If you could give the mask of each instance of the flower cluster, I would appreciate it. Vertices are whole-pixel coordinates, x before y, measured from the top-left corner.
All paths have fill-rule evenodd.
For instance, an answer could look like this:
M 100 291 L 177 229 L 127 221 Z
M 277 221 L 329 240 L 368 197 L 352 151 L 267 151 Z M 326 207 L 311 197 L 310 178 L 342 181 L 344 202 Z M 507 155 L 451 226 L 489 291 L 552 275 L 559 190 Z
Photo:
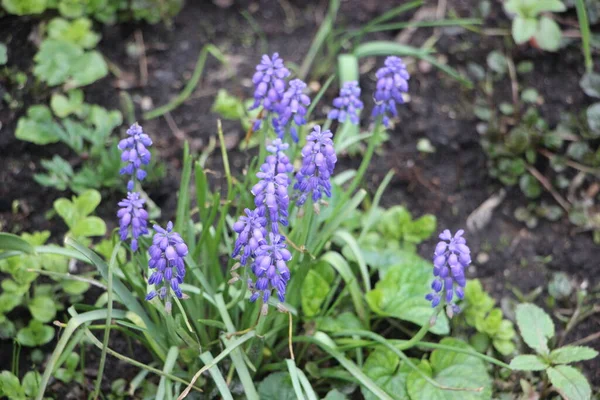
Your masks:
M 149 164 L 151 156 L 148 147 L 152 145 L 152 141 L 148 135 L 143 132 L 142 128 L 139 124 L 135 123 L 127 130 L 128 137 L 119 142 L 118 147 L 122 152 L 121 159 L 128 164 L 119 171 L 121 175 L 126 174 L 132 176 L 127 185 L 128 194 L 127 197 L 118 203 L 120 208 L 117 214 L 119 219 L 120 231 L 119 229 L 120 237 L 124 242 L 131 234 L 131 249 L 136 252 L 138 248 L 138 237 L 148 233 L 147 225 L 148 215 L 144 207 L 145 200 L 143 200 L 138 192 L 134 192 L 134 179 L 141 181 L 146 177 L 146 173 L 141 166 Z
M 288 214 L 289 198 L 288 194 L 289 178 L 286 172 L 278 172 L 278 164 L 276 156 L 268 156 L 256 176 L 260 179 L 258 183 L 253 186 L 251 192 L 255 197 L 256 210 L 260 216 L 267 216 L 272 232 L 279 234 L 279 225 L 288 226 Z
M 326 196 L 331 197 L 331 185 L 330 178 L 333 173 L 337 159 L 333 144 L 331 130 L 326 130 L 322 131 L 320 126 L 316 125 L 313 130 L 307 137 L 307 142 L 302 151 L 302 166 L 300 170 L 296 175 L 296 183 L 294 186 L 300 193 L 297 200 L 297 205 L 302 206 L 306 201 L 309 195 L 312 195 L 313 202 L 317 202 L 321 199 L 324 191 Z
M 146 300 L 150 300 L 157 296 L 162 300 L 166 299 L 165 307 L 169 312 L 171 307 L 170 299 L 171 291 L 180 299 L 183 297 L 180 286 L 183 282 L 186 273 L 184 259 L 188 252 L 187 246 L 179 234 L 172 231 L 173 227 L 172 222 L 168 222 L 166 230 L 156 224 L 154 227 L 155 233 L 153 239 L 153 243 L 148 250 L 150 257 L 148 267 L 154 271 L 147 282 L 156 288 L 147 294 Z
M 349 119 L 352 124 L 357 125 L 359 124 L 359 113 L 364 107 L 363 103 L 360 99 L 361 90 L 357 81 L 345 82 L 340 91 L 340 95 L 333 100 L 334 109 L 329 112 L 328 119 L 337 120 L 342 123 Z
M 255 283 L 251 279 L 247 282 L 252 293 L 250 299 L 251 303 L 255 301 L 262 295 L 262 300 L 266 305 L 274 289 L 277 293 L 279 301 L 283 302 L 285 298 L 287 284 L 290 278 L 290 272 L 287 266 L 286 262 L 292 259 L 291 253 L 286 249 L 285 238 L 276 234 L 270 233 L 268 243 L 265 239 L 261 240 L 260 244 L 255 251 L 255 261 L 252 265 L 252 270 L 257 278 Z
M 307 106 L 309 106 L 311 101 L 309 97 L 303 92 L 307 85 L 301 79 L 295 79 L 289 82 L 289 87 L 285 92 L 281 101 L 278 106 L 278 110 L 279 117 L 273 120 L 275 130 L 279 138 L 283 138 L 285 133 L 285 129 L 289 124 L 290 130 L 290 134 L 294 142 L 298 142 L 297 126 L 301 126 L 306 124 L 305 116 L 307 112 Z M 295 126 L 290 123 L 293 121 Z
M 146 177 L 147 173 L 142 169 L 142 165 L 148 165 L 152 156 L 147 148 L 152 145 L 152 141 L 148 135 L 143 132 L 142 128 L 139 124 L 135 123 L 127 130 L 128 137 L 119 141 L 118 148 L 122 151 L 121 160 L 128 163 L 120 172 L 121 175 L 132 175 L 128 183 L 127 189 L 132 192 L 134 188 L 134 179 L 137 178 L 140 182 Z
M 389 119 L 388 112 L 393 118 L 397 116 L 396 104 L 403 104 L 404 100 L 401 94 L 408 91 L 408 81 L 410 77 L 402 60 L 398 57 L 394 56 L 386 57 L 384 64 L 385 66 L 381 68 L 376 72 L 377 82 L 376 91 L 374 95 L 374 99 L 376 104 L 372 113 L 373 117 L 377 117 L 381 115 L 383 123 L 386 127 L 389 125 Z
M 276 107 L 283 96 L 285 89 L 285 78 L 291 74 L 284 64 L 278 53 L 274 53 L 270 58 L 267 54 L 263 55 L 261 61 L 256 67 L 256 71 L 252 79 L 255 88 L 254 97 L 254 103 L 250 109 L 254 109 L 258 107 L 262 104 L 266 111 L 275 111 Z
M 132 238 L 131 243 L 131 249 L 136 252 L 138 248 L 138 237 L 148 233 L 147 224 L 148 214 L 144 208 L 145 200 L 140 198 L 139 192 L 129 192 L 126 198 L 119 202 L 118 204 L 120 208 L 117 214 L 120 228 L 119 232 L 121 240 L 125 241 L 130 234 Z
M 258 210 L 251 210 L 247 208 L 245 210 L 246 216 L 240 216 L 239 220 L 233 225 L 233 229 L 238 235 L 234 246 L 234 250 L 231 257 L 234 258 L 241 254 L 240 259 L 241 265 L 246 266 L 248 258 L 252 257 L 258 248 L 259 244 L 264 238 L 266 235 L 266 228 L 267 221 L 266 217 L 259 215 Z
M 440 303 L 442 296 L 447 304 L 451 305 L 454 313 L 460 312 L 460 308 L 452 303 L 455 294 L 458 299 L 464 299 L 464 288 L 466 284 L 465 272 L 465 268 L 471 263 L 470 250 L 466 243 L 466 239 L 463 237 L 464 231 L 459 229 L 453 237 L 450 231 L 446 229 L 438 236 L 441 240 L 437 245 L 435 250 L 433 259 L 434 267 L 433 273 L 436 278 L 431 285 L 433 292 L 427 295 L 426 299 L 432 302 L 432 307 L 436 307 Z

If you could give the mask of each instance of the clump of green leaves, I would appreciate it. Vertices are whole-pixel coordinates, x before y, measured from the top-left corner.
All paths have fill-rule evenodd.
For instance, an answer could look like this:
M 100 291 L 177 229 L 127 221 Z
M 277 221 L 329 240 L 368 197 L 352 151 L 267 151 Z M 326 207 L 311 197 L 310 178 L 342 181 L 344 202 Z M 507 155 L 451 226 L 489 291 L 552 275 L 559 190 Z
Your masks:
M 512 24 L 512 34 L 513 38 L 517 44 L 521 44 L 533 39 L 535 40 L 535 45 L 544 50 L 549 51 L 555 51 L 559 48 L 562 36 L 561 30 L 558 24 L 544 13 L 561 12 L 566 11 L 566 7 L 561 0 L 508 0 L 504 6 L 507 12 L 515 15 Z
M 513 323 L 509 320 L 504 318 L 502 310 L 495 306 L 495 301 L 483 288 L 479 279 L 468 280 L 465 290 L 465 299 L 461 305 L 463 311 L 457 321 L 463 321 L 469 326 L 476 329 L 477 333 L 471 337 L 470 342 L 478 351 L 485 352 L 491 345 L 501 354 L 506 356 L 513 353 L 515 349 L 514 339 L 515 333 Z
M 11 371 L 3 371 L 0 374 L 0 396 L 8 398 L 12 400 L 24 400 L 33 398 L 38 394 L 41 377 L 37 371 L 30 371 L 25 374 L 21 382 Z
M 39 52 L 34 56 L 35 66 L 33 72 L 37 78 L 51 86 L 59 85 L 64 83 L 71 88 L 88 85 L 102 78 L 108 74 L 108 67 L 101 54 L 93 49 L 97 43 L 100 37 L 91 30 L 92 24 L 89 19 L 83 18 L 72 21 L 68 21 L 61 18 L 55 18 L 48 25 L 48 36 L 41 42 Z
M 516 306 L 516 318 L 520 333 L 525 343 L 537 353 L 533 355 L 519 355 L 512 360 L 510 365 L 513 369 L 525 371 L 545 371 L 550 382 L 554 387 L 564 398 L 582 400 L 591 399 L 591 388 L 585 376 L 577 369 L 568 364 L 593 359 L 598 355 L 598 351 L 586 346 L 565 346 L 551 350 L 548 342 L 554 338 L 555 330 L 552 320 L 542 309 L 533 304 L 526 303 Z

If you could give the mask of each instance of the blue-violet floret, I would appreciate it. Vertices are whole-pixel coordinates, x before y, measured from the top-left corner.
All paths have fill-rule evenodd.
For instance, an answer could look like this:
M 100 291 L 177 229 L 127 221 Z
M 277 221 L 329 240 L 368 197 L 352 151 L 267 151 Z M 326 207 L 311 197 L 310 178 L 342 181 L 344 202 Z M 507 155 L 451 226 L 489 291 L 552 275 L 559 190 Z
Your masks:
M 267 218 L 260 215 L 257 210 L 251 210 L 247 208 L 245 210 L 246 216 L 240 216 L 239 220 L 233 224 L 233 229 L 238 235 L 234 246 L 234 250 L 231 257 L 234 258 L 241 254 L 240 259 L 240 264 L 244 266 L 246 265 L 249 258 L 253 257 L 254 253 L 258 248 L 259 244 L 267 235 L 266 230 Z
M 319 201 L 322 197 L 324 193 L 327 197 L 331 197 L 331 186 L 330 177 L 332 176 L 337 159 L 332 138 L 333 136 L 330 130 L 321 130 L 320 126 L 316 125 L 313 130 L 307 137 L 307 142 L 302 151 L 302 166 L 300 170 L 296 175 L 296 181 L 294 188 L 300 192 L 296 202 L 298 206 L 302 206 L 306 201 L 309 195 L 312 195 L 313 202 Z
M 377 82 L 376 90 L 374 96 L 375 106 L 372 113 L 373 118 L 382 115 L 382 121 L 385 126 L 389 126 L 389 118 L 388 113 L 395 118 L 398 115 L 396 105 L 405 103 L 402 94 L 408 91 L 408 82 L 410 76 L 403 61 L 399 57 L 391 56 L 384 61 L 385 66 L 381 68 L 376 72 Z
M 148 267 L 154 271 L 147 282 L 156 288 L 147 294 L 146 300 L 150 300 L 157 296 L 162 300 L 166 299 L 165 307 L 169 311 L 171 307 L 170 299 L 172 291 L 179 299 L 184 298 L 180 286 L 183 282 L 186 273 L 184 259 L 188 252 L 188 248 L 184 241 L 178 233 L 173 231 L 173 225 L 170 221 L 166 229 L 154 224 L 155 233 L 153 239 L 153 243 L 148 250 L 150 257 Z
M 277 172 L 277 158 L 274 156 L 268 156 L 256 176 L 260 179 L 258 183 L 254 185 L 251 191 L 255 198 L 256 210 L 261 217 L 267 217 L 271 227 L 270 231 L 277 234 L 279 233 L 279 229 L 278 224 L 280 223 L 284 226 L 288 225 L 288 216 L 289 198 L 288 194 L 289 178 L 287 173 L 281 173 Z
M 119 202 L 118 204 L 120 208 L 116 215 L 119 219 L 119 232 L 121 240 L 126 240 L 131 233 L 131 249 L 135 252 L 138 248 L 138 237 L 148 233 L 147 224 L 148 214 L 144 207 L 145 200 L 140 198 L 140 194 L 136 192 L 129 192 L 126 198 Z
M 436 307 L 443 297 L 447 304 L 452 306 L 454 313 L 460 312 L 460 308 L 452 303 L 454 296 L 460 299 L 464 299 L 464 288 L 466 284 L 465 269 L 471 262 L 470 250 L 466 243 L 466 239 L 463 236 L 465 230 L 458 230 L 454 236 L 446 229 L 438 236 L 441 240 L 437 245 L 435 250 L 433 259 L 434 267 L 433 273 L 436 278 L 432 283 L 431 287 L 434 291 L 427 295 L 426 299 L 432 302 L 432 307 Z
M 328 119 L 337 120 L 342 123 L 349 119 L 352 124 L 357 125 L 359 124 L 359 113 L 364 107 L 363 103 L 360 99 L 361 89 L 357 81 L 345 82 L 340 91 L 340 95 L 333 100 L 334 109 L 331 110 L 328 115 Z
M 289 76 L 290 72 L 285 66 L 282 58 L 280 58 L 278 53 L 274 53 L 270 58 L 267 54 L 263 55 L 261 61 L 256 67 L 256 71 L 252 79 L 255 88 L 254 97 L 254 103 L 250 109 L 254 109 L 258 107 L 262 104 L 266 111 L 276 111 L 276 108 L 284 93 L 285 89 L 285 78 Z
M 309 96 L 303 93 L 307 85 L 301 79 L 295 79 L 289 82 L 289 87 L 285 92 L 278 107 L 279 118 L 273 119 L 274 128 L 279 138 L 283 138 L 286 129 L 289 125 L 290 134 L 294 142 L 298 142 L 297 126 L 301 126 L 306 124 L 306 119 L 307 107 L 311 102 Z M 294 126 L 291 122 L 295 124 Z
M 142 165 L 148 165 L 151 158 L 151 153 L 147 148 L 152 145 L 152 141 L 148 135 L 143 132 L 142 128 L 139 124 L 135 123 L 127 130 L 128 137 L 119 141 L 118 148 L 122 151 L 121 160 L 129 163 L 119 171 L 121 175 L 131 175 L 131 178 L 128 182 L 127 187 L 128 191 L 133 191 L 134 187 L 134 179 L 141 181 L 146 177 L 147 173 L 142 169 Z
M 252 266 L 252 270 L 256 277 L 256 283 L 249 279 L 248 284 L 252 293 L 250 299 L 251 303 L 255 301 L 262 295 L 262 300 L 266 304 L 271 296 L 273 289 L 275 289 L 280 302 L 285 302 L 285 297 L 287 284 L 290 278 L 290 272 L 286 263 L 292 259 L 291 253 L 286 248 L 285 237 L 271 233 L 269 235 L 269 241 L 263 239 L 255 253 L 256 257 Z

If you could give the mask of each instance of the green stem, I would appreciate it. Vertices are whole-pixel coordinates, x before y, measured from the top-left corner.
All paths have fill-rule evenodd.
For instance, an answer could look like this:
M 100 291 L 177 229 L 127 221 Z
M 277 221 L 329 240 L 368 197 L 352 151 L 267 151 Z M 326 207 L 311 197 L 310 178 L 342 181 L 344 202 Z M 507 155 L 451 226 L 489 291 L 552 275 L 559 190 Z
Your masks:
M 417 342 L 416 346 L 425 348 L 438 349 L 452 351 L 458 353 L 462 353 L 470 355 L 481 359 L 496 365 L 511 370 L 513 369 L 507 364 L 501 361 L 494 358 L 478 352 L 472 350 L 454 347 L 437 343 L 423 342 Z
M 101 356 L 98 368 L 98 373 L 92 398 L 97 399 L 100 392 L 103 375 L 106 359 L 106 350 L 108 346 L 110 335 L 112 315 L 113 305 L 113 271 L 116 260 L 116 258 L 121 247 L 121 242 L 119 241 L 114 247 L 108 267 L 107 286 L 106 293 L 107 291 L 107 311 L 103 341 Z

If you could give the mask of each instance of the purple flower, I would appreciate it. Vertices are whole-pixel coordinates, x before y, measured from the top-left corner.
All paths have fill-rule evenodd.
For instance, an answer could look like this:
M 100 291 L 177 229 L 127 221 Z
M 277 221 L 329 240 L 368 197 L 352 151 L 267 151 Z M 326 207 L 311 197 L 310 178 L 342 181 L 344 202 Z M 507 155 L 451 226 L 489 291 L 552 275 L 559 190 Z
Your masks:
M 240 254 L 241 254 L 240 261 L 241 265 L 245 266 L 249 257 L 254 257 L 254 253 L 258 248 L 259 244 L 267 235 L 265 228 L 267 224 L 267 218 L 263 216 L 260 216 L 257 210 L 251 210 L 246 208 L 245 210 L 246 216 L 240 216 L 239 220 L 233 225 L 233 230 L 238 233 L 238 237 L 235 243 L 232 258 L 234 258 Z
M 263 55 L 261 61 L 256 67 L 256 71 L 252 79 L 255 87 L 254 97 L 255 101 L 251 108 L 254 109 L 258 107 L 262 104 L 266 111 L 274 111 L 282 97 L 285 90 L 285 78 L 290 75 L 289 70 L 285 67 L 283 62 L 278 53 L 274 53 L 270 58 L 267 54 Z
M 286 249 L 285 238 L 277 234 L 269 233 L 269 242 L 262 238 L 259 246 L 255 252 L 256 258 L 251 268 L 256 277 L 255 283 L 250 278 L 248 284 L 252 293 L 250 299 L 251 303 L 255 301 L 262 295 L 262 300 L 266 305 L 274 289 L 277 293 L 280 302 L 285 302 L 285 297 L 287 284 L 290 278 L 290 272 L 286 264 L 292 257 L 290 252 Z
M 266 146 L 267 151 L 268 151 L 274 155 L 276 159 L 276 169 L 277 173 L 283 173 L 287 174 L 292 172 L 294 168 L 285 152 L 289 148 L 289 144 L 285 143 L 281 139 L 277 138 L 271 142 L 271 144 Z
M 277 171 L 277 156 L 268 156 L 265 163 L 261 167 L 260 171 L 255 175 L 260 179 L 258 183 L 254 185 L 251 191 L 255 198 L 256 211 L 260 217 L 267 217 L 271 227 L 271 231 L 277 234 L 279 233 L 278 223 L 280 223 L 284 226 L 288 225 L 287 217 L 288 217 L 289 198 L 288 194 L 289 178 L 287 173 Z
M 334 99 L 333 103 L 334 109 L 329 112 L 328 119 L 337 120 L 341 123 L 345 122 L 349 118 L 351 123 L 355 125 L 359 125 L 359 112 L 363 109 L 364 105 L 360 99 L 361 90 L 357 81 L 351 81 L 343 83 L 344 84 L 340 91 L 340 96 Z
M 118 148 L 122 151 L 121 160 L 128 163 L 125 167 L 120 170 L 121 175 L 127 174 L 132 176 L 127 185 L 128 191 L 132 191 L 134 187 L 134 179 L 141 181 L 146 177 L 147 173 L 142 169 L 142 165 L 148 165 L 150 161 L 151 155 L 147 147 L 152 146 L 152 141 L 148 135 L 143 132 L 142 128 L 139 124 L 135 123 L 127 130 L 128 137 L 119 141 Z
M 296 175 L 296 183 L 294 186 L 300 193 L 297 200 L 297 205 L 302 206 L 306 201 L 308 196 L 312 194 L 313 203 L 321 199 L 324 191 L 326 196 L 331 197 L 331 185 L 330 178 L 333 173 L 337 159 L 334 148 L 332 138 L 332 134 L 330 130 L 322 131 L 320 126 L 316 125 L 313 130 L 307 137 L 307 142 L 302 151 L 302 166 L 300 170 Z
M 427 295 L 426 299 L 432 302 L 432 307 L 436 307 L 443 298 L 447 304 L 451 304 L 455 294 L 458 299 L 464 299 L 464 288 L 466 284 L 465 269 L 471 262 L 470 251 L 463 236 L 464 230 L 459 230 L 453 237 L 450 231 L 446 229 L 438 236 L 441 240 L 437 245 L 435 250 L 433 259 L 434 267 L 433 273 L 436 278 L 432 283 L 431 287 L 434 291 Z M 452 303 L 452 308 L 454 313 L 460 312 L 460 308 Z
M 184 279 L 186 273 L 184 259 L 188 252 L 187 246 L 179 234 L 172 231 L 173 227 L 172 222 L 168 222 L 166 230 L 156 224 L 154 227 L 155 233 L 153 239 L 153 243 L 148 250 L 150 257 L 148 267 L 154 271 L 148 280 L 148 283 L 155 286 L 155 290 L 153 290 L 146 296 L 146 300 L 150 300 L 158 295 L 161 300 L 166 299 L 165 307 L 169 311 L 171 306 L 170 299 L 172 291 L 180 300 L 183 296 L 180 286 Z
M 140 194 L 136 192 L 129 192 L 126 199 L 124 199 L 118 203 L 120 208 L 117 214 L 120 227 L 119 232 L 121 240 L 126 240 L 130 233 L 132 238 L 131 243 L 131 249 L 136 252 L 138 248 L 138 237 L 148 233 L 147 226 L 148 214 L 144 208 L 145 200 L 140 198 Z
M 274 128 L 279 138 L 283 138 L 286 128 L 289 125 L 291 135 L 294 142 L 298 142 L 297 127 L 306 124 L 305 116 L 307 112 L 307 106 L 309 106 L 311 101 L 309 97 L 303 92 L 307 85 L 301 79 L 295 79 L 289 82 L 289 87 L 283 96 L 277 110 L 279 117 L 273 120 Z M 292 126 L 292 121 L 296 126 Z
M 389 125 L 389 118 L 388 113 L 395 117 L 397 116 L 396 104 L 403 104 L 404 100 L 402 94 L 404 92 L 408 92 L 408 81 L 410 77 L 402 60 L 394 55 L 386 58 L 384 67 L 380 68 L 376 73 L 378 79 L 376 90 L 374 96 L 375 106 L 372 113 L 373 118 L 382 115 L 383 123 L 387 128 Z

